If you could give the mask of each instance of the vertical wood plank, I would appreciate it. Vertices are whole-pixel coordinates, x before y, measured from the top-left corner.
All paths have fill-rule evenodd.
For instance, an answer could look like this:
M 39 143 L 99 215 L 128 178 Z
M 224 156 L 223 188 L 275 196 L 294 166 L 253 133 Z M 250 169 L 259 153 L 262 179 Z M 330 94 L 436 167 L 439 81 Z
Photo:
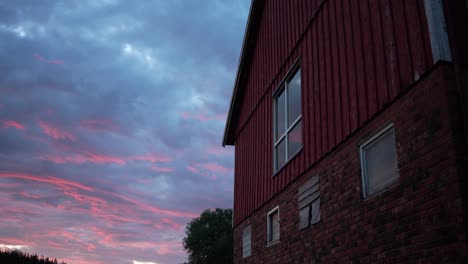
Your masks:
M 408 39 L 407 23 L 403 4 L 403 0 L 390 1 L 391 11 L 393 18 L 395 33 L 396 41 L 396 47 L 398 58 L 400 81 L 396 88 L 396 92 L 394 96 L 398 93 L 403 85 L 410 82 L 412 79 L 411 75 L 413 67 L 412 66 L 412 62 L 409 44 Z
M 400 84 L 400 79 L 396 46 L 396 41 L 391 8 L 389 0 L 381 0 L 381 7 L 383 27 L 384 41 L 386 60 L 388 66 L 387 69 L 387 74 L 389 81 L 388 92 L 387 90 L 389 100 L 395 97 L 399 89 L 398 87 Z
M 367 105 L 366 107 L 367 100 L 366 87 L 365 74 L 364 59 L 362 39 L 362 25 L 360 17 L 359 9 L 359 5 L 351 5 L 352 19 L 352 30 L 354 46 L 355 62 L 354 66 L 356 75 L 357 86 L 357 95 L 358 117 L 358 123 L 360 127 L 367 118 Z
M 335 135 L 334 116 L 334 97 L 332 73 L 332 65 L 331 40 L 330 42 L 331 31 L 329 26 L 330 14 L 329 16 L 330 1 L 327 1 L 323 8 L 323 14 L 322 19 L 324 27 L 323 26 L 324 52 L 325 67 L 324 69 L 325 73 L 324 88 L 326 91 L 326 102 L 325 100 L 326 108 L 327 130 L 326 132 L 327 136 L 327 142 L 326 146 L 324 150 L 326 152 L 331 149 L 334 144 Z
M 269 144 L 267 144 L 268 153 L 268 162 L 269 166 L 266 168 L 268 172 L 267 176 L 268 178 L 267 184 L 268 192 L 267 198 L 268 200 L 271 196 L 272 190 L 271 191 L 273 172 L 273 120 L 273 99 L 272 101 L 271 99 L 266 101 L 267 109 L 267 116 L 268 116 L 267 120 L 268 124 L 267 127 L 268 131 L 267 135 L 268 135 Z
M 378 83 L 376 80 L 376 76 L 375 69 L 376 67 L 374 59 L 374 46 L 371 25 L 371 20 L 369 12 L 369 5 L 368 1 L 359 1 L 359 12 L 361 20 L 362 37 L 363 43 L 364 71 L 364 77 L 366 81 L 366 99 L 361 102 L 367 106 L 368 116 L 365 117 L 366 121 L 371 114 L 376 113 L 377 109 L 377 95 L 376 91 Z
M 412 81 L 417 80 L 426 69 L 426 62 L 425 51 L 423 34 L 418 9 L 418 1 L 404 1 L 404 7 L 407 20 L 406 26 L 409 33 L 409 47 L 411 52 L 411 56 L 413 64 L 413 68 L 411 73 Z
M 263 189 L 262 192 L 262 201 L 266 201 L 267 197 L 266 192 L 267 194 L 267 187 L 269 184 L 269 179 L 271 176 L 268 169 L 270 165 L 269 157 L 268 153 L 269 147 L 267 147 L 273 143 L 270 140 L 269 134 L 269 129 L 270 129 L 268 120 L 270 120 L 270 116 L 268 114 L 266 103 L 267 99 L 262 101 L 262 108 L 261 106 L 262 112 L 262 120 L 265 120 L 264 124 L 265 124 L 262 131 L 262 135 L 264 135 L 263 145 L 261 146 L 265 146 L 263 149 L 263 159 L 262 166 L 263 170 L 261 170 L 263 175 L 262 178 Z
M 349 1 L 345 0 L 340 1 L 344 6 L 344 15 L 345 35 L 346 47 L 347 61 L 348 71 L 347 69 L 349 88 L 349 100 L 350 126 L 351 132 L 355 131 L 358 127 L 358 112 L 357 97 L 356 78 L 355 59 L 356 61 L 354 50 L 354 37 L 351 24 L 352 24 L 350 5 Z
M 324 41 L 324 37 L 323 13 L 317 18 L 317 25 L 319 30 L 317 39 L 316 40 L 318 44 L 318 48 L 319 72 L 320 72 L 319 79 L 320 92 L 321 122 L 321 127 L 322 131 L 321 136 L 321 153 L 325 153 L 328 147 L 328 130 L 327 107 L 326 108 L 327 100 L 327 94 L 326 79 L 325 81 L 326 76 L 325 72 L 326 68 L 325 61 L 326 60 L 325 53 L 324 45 L 325 45 Z
M 338 40 L 338 26 L 337 28 L 338 17 L 336 11 L 336 1 L 329 1 L 329 28 L 331 36 L 331 57 L 332 67 L 331 78 L 333 85 L 334 92 L 333 103 L 334 127 L 335 135 L 333 145 L 334 146 L 342 140 L 342 99 L 340 81 L 340 70 L 339 65 L 340 60 Z
M 302 107 L 301 111 L 303 115 L 303 151 L 305 154 L 303 157 L 303 161 L 302 165 L 300 169 L 301 171 L 305 170 L 307 166 L 306 164 L 310 162 L 310 153 L 312 146 L 311 142 L 314 138 L 314 132 L 310 129 L 311 125 L 311 109 L 313 109 L 309 103 L 310 89 L 311 88 L 310 81 L 310 63 L 311 58 L 308 52 L 311 49 L 307 48 L 310 45 L 309 34 L 307 34 L 304 40 L 304 44 L 301 48 L 302 57 L 301 64 L 301 75 L 302 93 L 301 95 L 302 101 L 301 105 Z
M 322 153 L 322 128 L 323 124 L 321 111 L 322 109 L 321 102 L 320 75 L 321 63 L 319 53 L 319 38 L 318 40 L 319 32 L 319 23 L 317 22 L 313 24 L 314 39 L 313 37 L 313 51 L 314 57 L 313 61 L 314 67 L 313 66 L 314 72 L 314 94 L 315 116 L 315 123 L 316 139 L 315 154 L 316 158 L 320 157 Z
M 371 19 L 370 23 L 372 26 L 373 38 L 373 42 L 375 61 L 376 78 L 378 83 L 376 87 L 377 95 L 377 105 L 378 109 L 382 109 L 384 105 L 388 102 L 388 93 L 387 64 L 385 56 L 384 40 L 382 32 L 383 32 L 381 18 L 381 14 L 380 9 L 379 0 L 369 0 L 370 8 L 369 6 Z
M 242 135 L 239 135 L 238 140 L 238 144 L 240 156 L 241 170 L 240 168 L 241 174 L 239 183 L 240 187 L 239 191 L 241 197 L 240 204 L 241 208 L 239 211 L 239 218 L 243 219 L 244 215 L 244 212 L 246 207 L 245 205 L 247 197 L 245 195 L 245 187 L 244 182 L 246 177 L 245 176 L 245 165 L 244 161 L 245 153 L 243 146 L 245 145 L 243 141 Z
M 336 6 L 336 17 L 342 19 L 337 19 L 338 48 L 339 66 L 340 77 L 340 81 L 339 85 L 342 108 L 342 133 L 343 138 L 347 136 L 350 132 L 350 128 L 349 91 L 349 82 L 347 78 L 347 74 L 348 68 L 346 58 L 347 60 L 346 48 L 347 44 L 346 44 L 344 24 L 345 23 L 343 10 L 343 6 L 338 0 L 338 4 Z

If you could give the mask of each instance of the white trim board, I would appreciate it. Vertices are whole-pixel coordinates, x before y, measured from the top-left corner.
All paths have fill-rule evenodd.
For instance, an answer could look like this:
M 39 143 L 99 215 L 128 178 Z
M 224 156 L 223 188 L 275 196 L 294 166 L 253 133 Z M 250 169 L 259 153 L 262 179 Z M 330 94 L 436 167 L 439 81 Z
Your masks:
M 452 59 L 447 30 L 442 0 L 424 0 L 424 6 L 428 24 L 428 27 L 431 45 L 434 63 L 441 60 L 446 61 L 452 61 Z

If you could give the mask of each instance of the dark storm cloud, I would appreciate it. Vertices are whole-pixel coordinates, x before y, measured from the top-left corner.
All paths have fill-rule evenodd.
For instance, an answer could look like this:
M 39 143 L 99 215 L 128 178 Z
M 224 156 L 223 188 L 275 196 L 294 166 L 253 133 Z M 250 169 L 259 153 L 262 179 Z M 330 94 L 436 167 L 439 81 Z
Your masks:
M 28 246 L 30 250 L 66 259 L 75 263 L 130 263 L 134 260 L 173 263 L 185 259 L 180 243 L 185 224 L 205 208 L 232 206 L 233 157 L 231 151 L 219 147 L 233 83 L 249 2 L 245 1 L 157 1 L 77 0 L 73 1 L 8 1 L 0 5 L 0 126 L 0 202 L 7 215 L 0 222 L 0 244 L 19 244 Z

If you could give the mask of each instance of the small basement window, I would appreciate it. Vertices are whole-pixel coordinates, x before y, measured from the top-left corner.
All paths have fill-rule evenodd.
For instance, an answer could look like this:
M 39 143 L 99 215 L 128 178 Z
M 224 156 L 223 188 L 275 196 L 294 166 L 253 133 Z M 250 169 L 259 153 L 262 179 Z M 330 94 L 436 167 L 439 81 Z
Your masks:
M 282 168 L 289 160 L 297 154 L 302 147 L 302 125 L 301 102 L 301 72 L 299 66 L 294 66 L 291 71 L 287 76 L 285 80 L 280 86 L 274 96 L 274 171 L 276 172 Z
M 279 210 L 278 206 L 268 212 L 267 217 L 267 245 L 269 245 L 279 241 L 280 235 L 279 213 Z
M 321 217 L 320 206 L 320 190 L 319 177 L 320 176 L 316 175 L 299 187 L 298 192 L 298 205 L 300 221 L 299 222 L 299 229 L 303 229 L 315 224 L 319 222 Z
M 394 183 L 399 179 L 399 175 L 397 161 L 397 155 L 393 125 L 389 125 L 380 131 L 360 146 L 360 150 L 362 174 L 363 196 L 367 197 L 383 190 L 390 185 Z
M 251 225 L 247 225 L 243 230 L 242 241 L 242 252 L 243 258 L 245 258 L 251 255 Z

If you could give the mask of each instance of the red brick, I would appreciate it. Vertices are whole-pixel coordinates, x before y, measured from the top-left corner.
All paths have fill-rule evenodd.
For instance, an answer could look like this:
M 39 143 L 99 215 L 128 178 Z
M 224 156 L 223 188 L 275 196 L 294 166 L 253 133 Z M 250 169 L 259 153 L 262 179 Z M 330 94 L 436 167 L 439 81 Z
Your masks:
M 429 263 L 468 263 L 468 258 L 462 192 L 460 186 L 461 160 L 466 160 L 466 156 L 460 157 L 456 127 L 453 116 L 459 114 L 454 112 L 452 98 L 448 94 L 453 76 L 452 68 L 445 64 L 440 64 L 395 101 L 323 159 L 317 163 L 234 228 L 235 250 L 235 263 Z M 382 193 L 363 199 L 361 192 L 361 177 L 358 145 L 361 141 L 377 131 L 391 120 L 394 124 L 399 164 L 399 183 Z M 298 230 L 299 216 L 296 197 L 298 187 L 313 176 L 320 174 L 321 222 L 303 230 Z M 268 211 L 279 204 L 281 233 L 279 243 L 266 248 L 266 215 Z M 252 224 L 252 256 L 242 259 L 242 228 L 248 224 Z

